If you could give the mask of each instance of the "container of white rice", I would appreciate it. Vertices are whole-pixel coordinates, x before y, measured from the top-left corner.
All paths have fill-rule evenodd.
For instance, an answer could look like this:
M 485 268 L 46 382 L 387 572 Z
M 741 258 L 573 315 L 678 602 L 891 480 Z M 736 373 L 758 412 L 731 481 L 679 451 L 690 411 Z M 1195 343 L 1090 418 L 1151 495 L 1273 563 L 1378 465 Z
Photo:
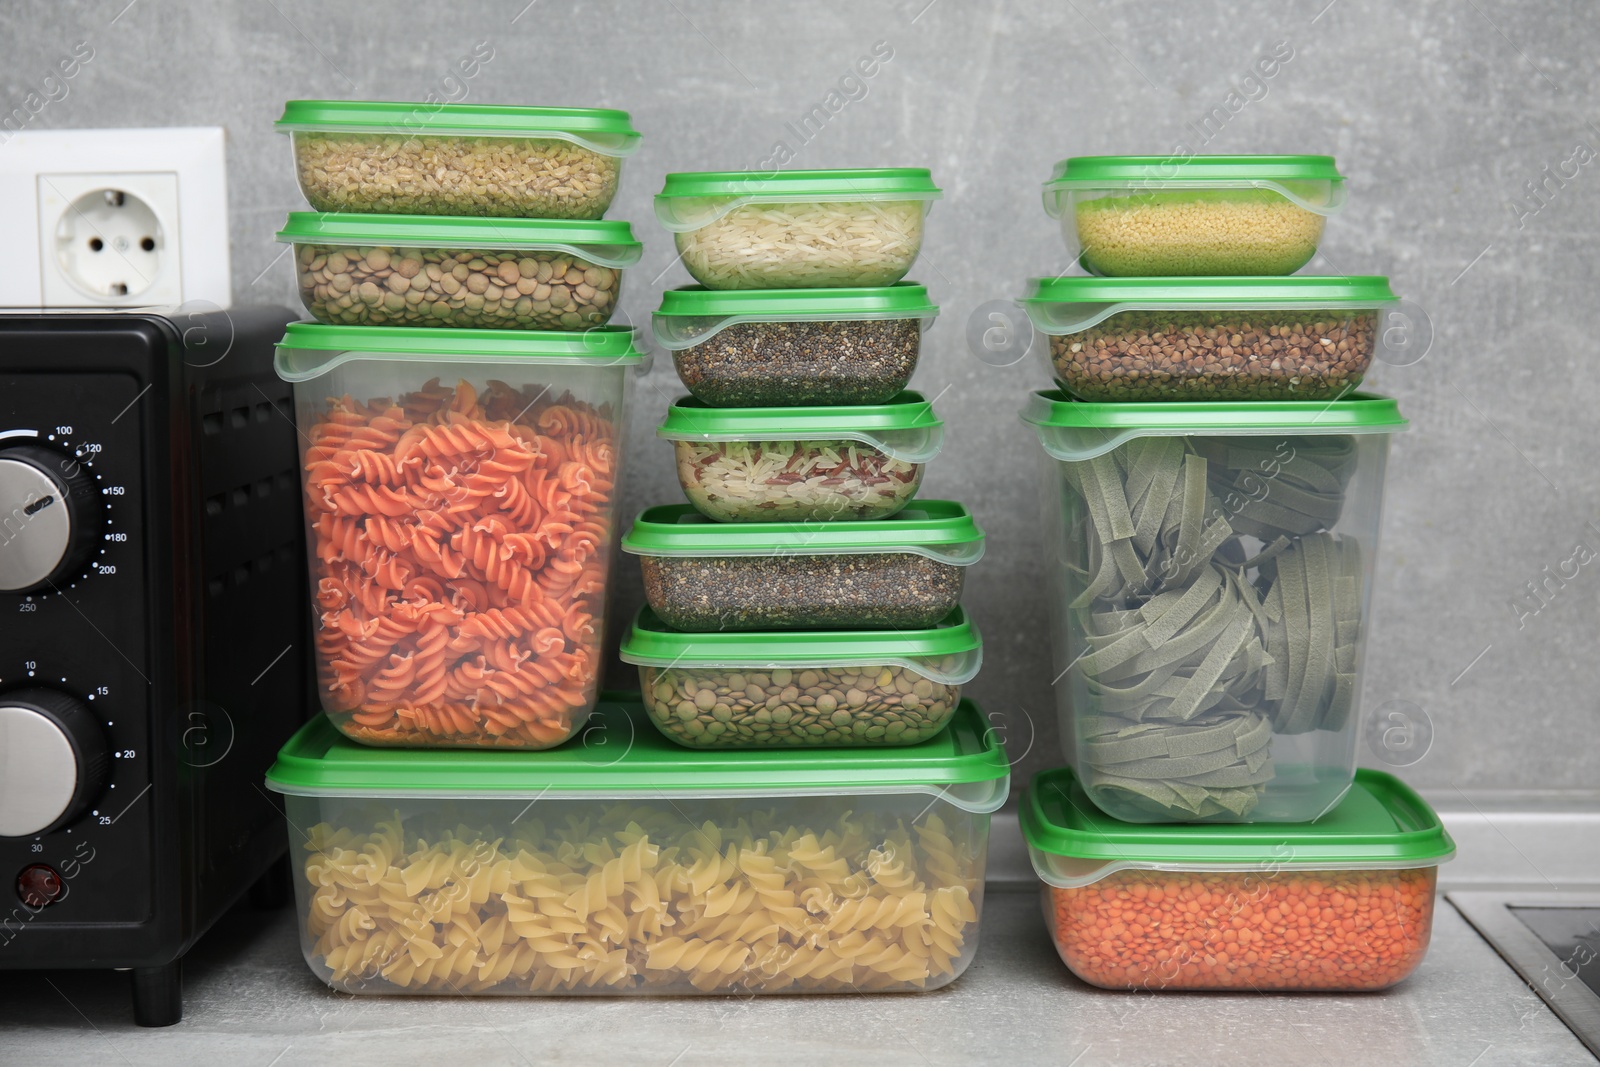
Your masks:
M 672 405 L 656 436 L 674 442 L 680 484 L 693 508 L 713 520 L 735 522 L 784 522 L 882 519 L 898 512 L 914 497 L 922 478 L 924 464 L 940 451 L 944 426 L 922 394 L 908 390 L 884 404 L 817 407 L 715 408 L 687 396 Z
M 702 172 L 669 174 L 654 203 L 658 220 L 675 235 L 677 252 L 695 280 L 712 289 L 799 289 L 893 285 L 906 276 L 921 250 L 926 212 L 942 194 L 925 168 L 881 168 L 775 172 Z

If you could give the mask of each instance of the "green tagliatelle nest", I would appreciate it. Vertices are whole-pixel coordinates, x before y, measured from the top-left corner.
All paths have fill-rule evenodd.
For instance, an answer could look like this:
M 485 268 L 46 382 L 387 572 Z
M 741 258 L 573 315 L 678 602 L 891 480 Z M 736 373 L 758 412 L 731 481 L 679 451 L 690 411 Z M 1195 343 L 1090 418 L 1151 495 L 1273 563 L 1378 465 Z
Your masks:
M 1351 438 L 1334 436 L 1255 442 L 1143 437 L 1096 459 L 1062 465 L 1087 514 L 1088 554 L 1081 592 L 1071 601 L 1085 644 L 1075 662 L 1092 710 L 1078 716 L 1078 739 L 1089 788 L 1115 792 L 1131 809 L 1166 818 L 1246 817 L 1274 775 L 1271 736 L 1343 728 L 1353 705 L 1360 634 L 1363 567 L 1356 541 L 1326 531 L 1337 523 L 1355 460 Z M 1264 546 L 1249 556 L 1243 538 L 1254 538 Z

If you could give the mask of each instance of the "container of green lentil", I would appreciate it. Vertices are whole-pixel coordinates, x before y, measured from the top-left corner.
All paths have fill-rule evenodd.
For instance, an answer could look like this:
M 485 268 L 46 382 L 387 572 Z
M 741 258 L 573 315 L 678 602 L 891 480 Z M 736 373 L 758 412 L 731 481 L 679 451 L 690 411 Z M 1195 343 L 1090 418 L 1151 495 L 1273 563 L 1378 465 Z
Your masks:
M 846 523 L 824 522 L 722 523 L 709 520 L 686 505 L 660 506 L 643 511 L 621 542 L 622 551 L 639 556 L 647 601 L 658 617 L 679 630 L 701 632 L 806 629 L 920 629 L 934 626 L 958 606 L 966 570 L 983 555 L 984 535 L 965 507 L 952 501 L 918 499 L 888 519 Z
M 722 522 L 792 522 L 822 520 L 873 520 L 887 518 L 907 506 L 920 484 L 925 463 L 937 454 L 943 442 L 943 424 L 922 395 L 908 389 L 883 405 L 718 408 L 686 396 L 672 405 L 656 436 L 674 443 L 679 481 L 689 501 L 703 516 Z
M 533 330 L 580 330 L 606 324 L 615 312 L 623 269 L 637 263 L 643 251 L 626 222 L 417 216 L 292 212 L 277 240 L 293 245 L 298 286 L 303 304 L 316 320 L 332 325 L 415 326 Z
M 738 633 L 683 633 L 669 628 L 645 607 L 619 649 L 622 660 L 639 665 L 645 707 L 655 725 L 670 739 L 694 748 L 746 748 L 892 746 L 914 744 L 939 734 L 956 710 L 962 686 L 975 676 L 981 664 L 981 637 L 959 607 L 935 627 L 890 631 L 769 631 Z
M 922 285 L 905 282 L 883 287 L 808 289 L 709 290 L 699 285 L 666 291 L 653 320 L 655 340 L 671 352 L 679 378 L 696 398 L 714 406 L 764 406 L 872 404 L 888 401 L 906 387 L 917 365 L 922 335 L 939 312 Z
M 1045 355 L 1058 382 L 1076 398 L 1089 401 L 1333 400 L 1357 388 L 1384 344 L 1379 317 L 1400 302 L 1384 277 L 1369 276 L 1323 276 L 1220 278 L 1114 278 L 1071 276 L 1033 280 L 1022 304 L 1036 329 L 1047 337 Z
M 1312 155 L 1220 155 L 1212 156 L 1078 156 L 1061 161 L 1044 187 L 1044 208 L 1059 221 L 1071 256 L 1092 273 L 1114 276 L 1290 275 L 1313 258 L 1323 234 L 1325 219 L 1342 209 L 1346 197 L 1345 182 L 1332 157 Z

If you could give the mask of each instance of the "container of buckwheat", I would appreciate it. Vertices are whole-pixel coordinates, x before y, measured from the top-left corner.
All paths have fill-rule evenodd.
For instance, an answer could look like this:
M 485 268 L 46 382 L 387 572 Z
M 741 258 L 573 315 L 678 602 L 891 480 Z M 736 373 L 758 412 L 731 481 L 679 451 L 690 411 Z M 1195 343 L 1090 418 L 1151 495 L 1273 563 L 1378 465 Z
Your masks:
M 1357 388 L 1385 345 L 1380 316 L 1399 303 L 1386 278 L 1371 276 L 1215 277 L 1065 277 L 1034 279 L 1020 304 L 1048 343 L 1041 347 L 1056 380 L 1074 397 L 1086 401 L 1334 400 Z

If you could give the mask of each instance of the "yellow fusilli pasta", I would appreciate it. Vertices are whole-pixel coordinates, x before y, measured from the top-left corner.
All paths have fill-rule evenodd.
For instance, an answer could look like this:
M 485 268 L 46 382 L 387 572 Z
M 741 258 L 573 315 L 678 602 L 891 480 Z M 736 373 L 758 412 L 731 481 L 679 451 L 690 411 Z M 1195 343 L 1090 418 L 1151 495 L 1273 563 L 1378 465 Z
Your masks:
M 672 806 L 615 805 L 597 816 L 588 804 L 558 827 L 523 818 L 496 832 L 425 816 L 374 818 L 367 833 L 323 823 L 308 830 L 302 897 L 308 958 L 332 986 L 354 992 L 618 992 L 640 989 L 665 992 L 852 991 L 930 988 L 957 975 L 970 955 L 982 873 L 982 835 L 925 812 L 910 826 L 894 816 L 839 813 L 829 826 L 796 826 L 772 813 L 727 807 L 728 818 L 693 825 Z

